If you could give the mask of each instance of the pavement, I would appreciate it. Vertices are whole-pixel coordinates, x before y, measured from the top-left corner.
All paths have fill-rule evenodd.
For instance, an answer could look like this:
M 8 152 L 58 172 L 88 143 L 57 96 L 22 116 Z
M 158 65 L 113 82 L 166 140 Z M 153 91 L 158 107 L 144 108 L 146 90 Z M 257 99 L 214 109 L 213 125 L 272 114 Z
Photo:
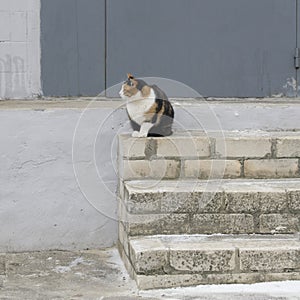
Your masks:
M 196 287 L 160 290 L 139 291 L 135 283 L 128 275 L 119 256 L 116 247 L 104 250 L 71 251 L 47 251 L 23 253 L 14 253 L 0 254 L 0 300 L 9 300 L 16 299 L 29 300 L 67 299 L 78 300 L 82 299 L 91 300 L 156 300 L 160 299 L 171 300 L 209 300 L 246 300 L 250 299 L 257 300 L 291 300 L 300 299 L 300 281 L 272 283 L 249 285 L 200 286 Z

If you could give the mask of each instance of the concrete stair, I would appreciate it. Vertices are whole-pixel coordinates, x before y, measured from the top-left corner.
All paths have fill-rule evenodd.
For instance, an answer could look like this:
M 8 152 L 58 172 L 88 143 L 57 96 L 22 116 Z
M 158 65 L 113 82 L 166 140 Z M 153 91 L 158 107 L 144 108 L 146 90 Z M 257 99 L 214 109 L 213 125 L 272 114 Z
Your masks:
M 136 238 L 130 238 L 129 246 L 131 263 L 130 267 L 139 287 L 145 289 L 184 286 L 204 284 L 247 283 L 251 282 L 268 281 L 287 279 L 299 279 L 300 263 L 300 238 L 282 235 L 274 237 L 266 236 L 253 237 L 241 235 L 237 236 L 223 235 L 186 235 L 182 236 L 166 235 L 164 236 L 152 236 Z
M 262 281 L 300 279 L 300 241 L 298 232 L 300 227 L 300 180 L 299 176 L 300 132 L 243 132 L 209 133 L 193 132 L 188 134 L 176 135 L 166 138 L 142 138 L 136 139 L 125 135 L 119 136 L 119 155 L 118 159 L 120 180 L 119 189 L 119 246 L 120 252 L 129 272 L 136 280 L 141 289 L 161 288 L 216 283 L 250 283 Z

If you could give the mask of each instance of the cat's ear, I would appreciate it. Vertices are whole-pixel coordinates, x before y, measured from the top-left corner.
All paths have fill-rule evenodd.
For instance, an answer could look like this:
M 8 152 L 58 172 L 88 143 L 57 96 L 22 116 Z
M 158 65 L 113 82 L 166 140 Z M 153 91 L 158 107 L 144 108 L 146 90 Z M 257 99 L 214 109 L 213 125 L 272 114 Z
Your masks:
M 128 73 L 127 74 L 127 78 L 130 79 L 134 79 L 134 76 L 132 74 Z

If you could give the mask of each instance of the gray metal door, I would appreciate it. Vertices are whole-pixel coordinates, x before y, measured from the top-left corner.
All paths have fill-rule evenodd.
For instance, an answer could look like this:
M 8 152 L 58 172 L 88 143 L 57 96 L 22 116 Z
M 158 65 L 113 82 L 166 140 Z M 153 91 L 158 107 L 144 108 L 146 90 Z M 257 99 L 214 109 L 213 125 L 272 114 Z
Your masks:
M 63 96 L 96 95 L 103 91 L 105 86 L 105 0 L 41 0 L 41 41 L 42 55 L 41 60 L 43 93 L 47 96 Z
M 294 51 L 296 43 L 296 0 L 162 0 L 107 0 L 107 61 L 106 86 L 108 87 L 123 80 L 126 73 L 130 72 L 141 77 L 147 77 L 151 76 L 168 78 L 180 81 L 192 87 L 204 96 L 227 97 L 260 97 L 276 95 L 294 95 L 291 85 L 296 78 L 296 71 L 294 67 Z

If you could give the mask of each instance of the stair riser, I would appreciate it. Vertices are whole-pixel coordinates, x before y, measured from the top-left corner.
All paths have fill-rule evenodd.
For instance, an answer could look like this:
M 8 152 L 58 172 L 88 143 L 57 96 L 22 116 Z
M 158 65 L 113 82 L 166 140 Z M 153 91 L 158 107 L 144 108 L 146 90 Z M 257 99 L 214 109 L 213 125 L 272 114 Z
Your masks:
M 300 191 L 291 191 L 287 185 L 285 190 L 266 188 L 266 192 L 260 191 L 251 191 L 254 187 L 250 186 L 244 188 L 243 192 L 232 191 L 208 192 L 195 191 L 195 192 L 152 192 L 139 193 L 126 190 L 124 195 L 125 201 L 119 200 L 120 220 L 124 226 L 128 235 L 178 234 L 182 233 L 193 234 L 205 234 L 222 233 L 226 234 L 257 233 L 271 234 L 278 233 L 294 233 L 300 231 Z
M 300 158 L 300 137 L 299 133 L 284 132 L 262 133 L 257 132 L 254 136 L 241 133 L 225 133 L 218 133 L 206 133 L 194 134 L 184 133 L 180 136 L 172 136 L 164 138 L 133 138 L 128 135 L 123 135 L 119 136 L 119 156 L 126 159 L 148 159 L 152 157 L 166 157 L 175 158 L 179 157 L 220 158 L 288 158 Z M 216 135 L 216 137 L 208 136 L 210 135 Z
M 296 214 L 300 213 L 300 191 L 278 190 L 273 189 L 273 191 L 268 190 L 264 191 L 251 191 L 251 186 L 244 188 L 244 191 L 222 191 L 222 187 L 216 187 L 216 192 L 211 191 L 177 192 L 176 190 L 168 192 L 162 191 L 140 193 L 125 191 L 124 200 L 127 210 L 130 214 L 183 213 L 187 213 L 191 214 L 200 213 L 248 213 L 253 215 L 267 213 L 287 213 Z
M 232 247 L 225 249 L 210 249 L 198 250 L 182 249 L 184 250 L 169 249 L 151 250 L 153 247 L 143 252 L 136 252 L 131 246 L 130 251 L 131 259 L 135 272 L 140 275 L 162 274 L 169 274 L 169 275 L 201 273 L 201 274 L 224 273 L 247 273 L 264 271 L 277 273 L 292 272 L 300 272 L 300 249 L 299 245 L 293 249 L 272 250 L 271 248 L 267 249 L 239 249 Z
M 234 178 L 252 178 L 257 179 L 280 178 L 300 178 L 299 159 L 259 159 L 213 160 L 202 160 L 178 158 L 176 159 L 163 159 L 143 160 L 123 160 L 119 169 L 121 170 L 119 175 L 122 180 L 151 179 L 188 179 L 192 178 L 199 179 L 212 179 L 223 178 L 227 179 Z
M 300 156 L 300 137 L 295 136 L 285 137 L 268 136 L 254 137 L 224 137 L 213 138 L 204 136 L 200 137 L 191 136 L 181 137 L 172 137 L 161 139 L 157 138 L 147 139 L 136 139 L 125 136 L 121 136 L 119 140 L 119 176 L 124 180 L 144 178 L 169 179 L 188 178 L 210 179 L 215 178 L 298 178 L 300 174 L 299 160 Z
M 167 234 L 246 234 L 251 234 L 255 233 L 260 234 L 291 233 L 295 233 L 299 232 L 299 215 L 262 214 L 257 220 L 254 216 L 247 214 L 198 214 L 194 215 L 184 214 L 164 214 L 166 215 L 157 214 L 155 215 L 129 215 L 125 216 L 125 220 L 121 221 L 125 229 L 126 233 L 131 236 Z
M 296 280 L 300 280 L 300 272 L 276 273 L 270 272 L 266 273 L 262 272 L 260 273 L 242 273 L 234 274 L 230 273 L 220 274 L 204 274 L 206 275 L 198 274 L 160 275 L 140 275 L 134 274 L 133 279 L 134 277 L 139 288 L 143 290 L 185 287 L 200 285 L 232 284 L 251 284 L 260 282 L 279 281 Z M 131 265 L 128 267 L 132 269 Z

